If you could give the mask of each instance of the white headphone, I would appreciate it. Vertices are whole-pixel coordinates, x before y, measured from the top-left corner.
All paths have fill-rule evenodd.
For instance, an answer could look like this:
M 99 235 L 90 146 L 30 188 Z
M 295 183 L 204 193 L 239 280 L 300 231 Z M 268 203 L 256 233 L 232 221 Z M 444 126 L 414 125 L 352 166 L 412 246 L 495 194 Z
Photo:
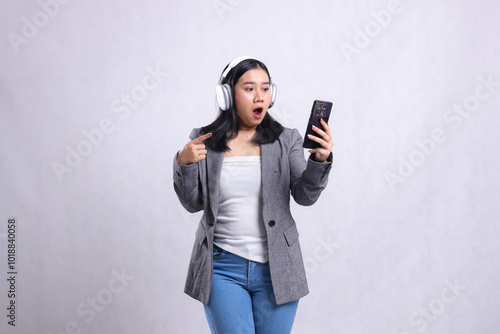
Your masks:
M 224 111 L 229 110 L 233 105 L 234 100 L 233 98 L 232 87 L 228 84 L 219 84 L 216 88 L 216 95 L 218 104 L 220 108 Z M 226 69 L 223 73 L 221 77 L 220 82 L 222 82 L 230 71 L 233 68 L 241 62 L 248 59 L 252 59 L 262 62 L 258 59 L 253 57 L 242 56 L 235 59 L 228 65 Z M 277 88 L 275 84 L 271 82 L 270 86 L 271 98 L 271 102 L 268 108 L 272 107 L 274 103 L 276 98 Z

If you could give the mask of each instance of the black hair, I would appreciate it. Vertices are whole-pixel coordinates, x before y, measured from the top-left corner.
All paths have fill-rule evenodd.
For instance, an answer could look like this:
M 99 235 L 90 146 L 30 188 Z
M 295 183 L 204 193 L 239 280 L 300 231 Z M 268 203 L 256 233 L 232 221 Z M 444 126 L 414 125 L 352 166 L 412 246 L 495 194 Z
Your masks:
M 201 134 L 212 133 L 212 136 L 203 143 L 211 149 L 218 152 L 223 152 L 229 149 L 227 142 L 238 134 L 238 116 L 234 103 L 227 112 L 219 108 L 219 116 L 210 124 L 201 128 Z M 257 127 L 257 131 L 252 140 L 253 143 L 260 144 L 265 144 L 275 142 L 283 130 L 283 126 L 270 115 L 267 111 L 262 121 Z M 221 77 L 220 84 L 230 84 L 234 98 L 234 87 L 237 82 L 244 73 L 251 69 L 262 68 L 267 74 L 270 79 L 269 71 L 264 63 L 256 59 L 247 59 L 242 61 L 229 71 L 225 78 Z

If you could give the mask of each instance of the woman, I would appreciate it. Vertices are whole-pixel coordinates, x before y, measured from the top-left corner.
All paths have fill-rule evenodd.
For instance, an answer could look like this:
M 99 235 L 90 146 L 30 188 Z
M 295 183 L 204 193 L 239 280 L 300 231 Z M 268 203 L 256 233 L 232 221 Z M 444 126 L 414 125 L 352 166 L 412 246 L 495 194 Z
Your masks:
M 290 193 L 299 205 L 312 205 L 326 186 L 331 165 L 332 138 L 328 125 L 322 122 L 324 130 L 313 128 L 317 135 L 309 137 L 321 146 L 310 151 L 311 155 L 307 161 L 304 157 L 301 137 L 297 130 L 285 128 L 271 117 L 267 110 L 275 102 L 276 88 L 264 63 L 255 58 L 239 57 L 229 64 L 223 72 L 216 92 L 220 110 L 217 119 L 212 123 L 191 133 L 191 140 L 174 158 L 174 188 L 181 203 L 190 213 L 204 210 L 196 234 L 184 292 L 203 303 L 207 319 L 212 333 L 290 333 L 293 323 L 299 299 L 308 293 L 308 289 L 296 225 L 290 211 Z

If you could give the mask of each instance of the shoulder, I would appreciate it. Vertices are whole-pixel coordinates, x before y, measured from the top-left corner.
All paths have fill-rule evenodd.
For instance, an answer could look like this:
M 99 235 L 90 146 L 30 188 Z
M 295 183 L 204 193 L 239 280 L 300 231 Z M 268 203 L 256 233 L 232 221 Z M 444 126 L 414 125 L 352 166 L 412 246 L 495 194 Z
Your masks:
M 298 140 L 302 140 L 302 138 L 299 132 L 296 128 L 287 128 L 285 127 L 279 137 L 280 142 L 281 141 L 290 142 L 294 142 Z
M 192 140 L 202 135 L 202 129 L 201 127 L 199 128 L 194 128 L 191 132 L 189 136 L 190 139 Z
M 303 140 L 298 130 L 294 128 L 284 128 L 280 134 L 277 140 L 270 144 L 283 152 L 290 152 L 298 149 L 302 147 Z

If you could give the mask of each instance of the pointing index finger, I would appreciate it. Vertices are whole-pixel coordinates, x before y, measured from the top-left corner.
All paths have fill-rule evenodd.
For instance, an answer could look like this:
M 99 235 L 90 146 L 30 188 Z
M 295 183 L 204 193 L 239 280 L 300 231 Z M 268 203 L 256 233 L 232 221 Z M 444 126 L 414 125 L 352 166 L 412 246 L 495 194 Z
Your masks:
M 201 143 L 205 140 L 212 136 L 212 133 L 209 133 L 202 135 L 198 137 L 193 140 L 192 139 L 192 143 L 196 144 L 200 144 Z

